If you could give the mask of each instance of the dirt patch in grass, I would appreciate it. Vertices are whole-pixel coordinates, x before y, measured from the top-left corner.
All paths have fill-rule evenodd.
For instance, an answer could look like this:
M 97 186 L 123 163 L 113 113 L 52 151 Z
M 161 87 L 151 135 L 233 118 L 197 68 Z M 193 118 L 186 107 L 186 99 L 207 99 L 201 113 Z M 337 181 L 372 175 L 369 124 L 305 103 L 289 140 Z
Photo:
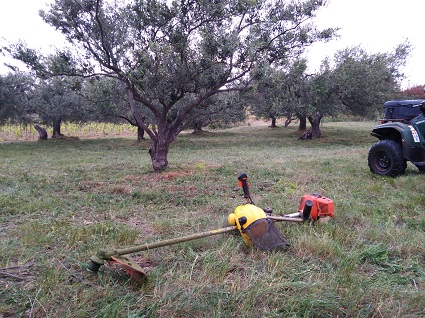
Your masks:
M 136 181 L 146 183 L 155 183 L 170 180 L 181 177 L 189 176 L 193 174 L 193 171 L 188 171 L 180 170 L 178 171 L 173 171 L 157 173 L 153 173 L 140 175 L 128 175 L 124 178 L 127 180 Z

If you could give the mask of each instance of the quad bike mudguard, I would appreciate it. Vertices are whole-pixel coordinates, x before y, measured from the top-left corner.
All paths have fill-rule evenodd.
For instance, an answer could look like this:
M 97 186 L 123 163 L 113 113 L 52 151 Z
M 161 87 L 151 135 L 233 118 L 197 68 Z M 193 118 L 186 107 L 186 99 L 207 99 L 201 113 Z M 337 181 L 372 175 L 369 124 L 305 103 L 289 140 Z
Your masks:
M 419 116 L 413 120 L 411 125 L 407 125 L 399 122 L 394 122 L 382 124 L 377 126 L 372 130 L 371 135 L 381 140 L 390 139 L 396 141 L 402 145 L 404 158 L 409 161 L 413 162 L 415 165 L 425 161 L 425 116 Z

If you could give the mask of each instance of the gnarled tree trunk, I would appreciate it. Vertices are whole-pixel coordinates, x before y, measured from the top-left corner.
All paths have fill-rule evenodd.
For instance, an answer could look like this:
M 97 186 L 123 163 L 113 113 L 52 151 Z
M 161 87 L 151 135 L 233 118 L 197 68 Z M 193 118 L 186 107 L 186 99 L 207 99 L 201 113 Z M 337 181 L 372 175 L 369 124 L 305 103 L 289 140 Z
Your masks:
M 39 135 L 39 140 L 46 140 L 48 139 L 48 135 L 46 129 L 36 124 L 34 124 L 34 128 L 35 128 Z
M 152 144 L 149 150 L 149 154 L 150 154 L 154 171 L 160 171 L 168 167 L 168 158 L 167 160 L 169 148 L 171 142 L 167 141 L 163 136 L 157 136 L 156 140 L 152 140 Z
M 145 131 L 142 127 L 138 126 L 137 127 L 137 138 L 138 142 L 140 142 L 145 139 L 144 136 Z
M 270 127 L 271 128 L 277 128 L 276 121 L 278 120 L 274 117 L 271 117 L 272 121 Z
M 149 152 L 151 158 L 152 164 L 154 171 L 160 171 L 168 167 L 168 153 L 170 144 L 175 140 L 176 134 L 170 132 L 169 127 L 167 127 L 166 116 L 159 118 L 158 123 L 158 129 L 153 128 L 151 129 L 146 125 L 144 115 L 143 117 L 136 107 L 133 96 L 133 92 L 130 87 L 127 86 L 126 88 L 129 98 L 129 102 L 131 110 L 136 122 L 136 126 L 138 127 L 138 132 L 140 131 L 139 129 L 144 130 L 149 136 L 151 140 L 151 146 Z
M 321 138 L 321 136 L 320 123 L 323 116 L 317 114 L 313 116 L 309 116 L 308 119 L 311 125 L 311 130 L 312 138 L 314 139 Z
M 59 138 L 63 136 L 63 134 L 61 132 L 61 119 L 55 119 L 53 123 L 53 133 L 52 138 Z
M 299 116 L 299 131 L 303 131 L 307 130 L 307 118 L 304 116 Z
M 294 119 L 295 120 L 297 119 L 295 118 L 287 117 L 289 118 L 286 118 L 284 125 L 284 127 L 288 127 Z

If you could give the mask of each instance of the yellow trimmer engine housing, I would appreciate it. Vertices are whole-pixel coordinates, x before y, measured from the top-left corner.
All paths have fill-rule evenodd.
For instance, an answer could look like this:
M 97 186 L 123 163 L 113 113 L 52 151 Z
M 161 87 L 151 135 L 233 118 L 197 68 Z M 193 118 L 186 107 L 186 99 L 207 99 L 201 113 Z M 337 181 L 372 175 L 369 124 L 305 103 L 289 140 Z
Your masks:
M 250 246 L 254 245 L 260 249 L 267 250 L 282 245 L 289 245 L 283 238 L 278 230 L 270 219 L 268 219 L 266 213 L 260 208 L 252 204 L 246 204 L 237 207 L 233 213 L 229 214 L 228 219 L 229 224 L 233 226 L 236 225 L 239 230 L 246 245 Z
M 236 208 L 233 213 L 229 214 L 228 218 L 229 224 L 233 226 L 236 224 L 245 242 L 248 246 L 252 245 L 252 241 L 250 237 L 246 232 L 246 228 L 247 228 L 256 221 L 262 219 L 268 218 L 264 211 L 260 208 L 252 204 L 244 204 L 246 205 L 241 205 Z

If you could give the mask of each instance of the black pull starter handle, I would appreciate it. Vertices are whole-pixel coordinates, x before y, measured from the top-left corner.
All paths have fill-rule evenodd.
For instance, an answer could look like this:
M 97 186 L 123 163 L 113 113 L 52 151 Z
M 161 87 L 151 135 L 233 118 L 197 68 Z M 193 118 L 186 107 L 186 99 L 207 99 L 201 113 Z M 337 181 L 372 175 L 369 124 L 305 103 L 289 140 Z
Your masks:
M 246 173 L 242 173 L 238 178 L 239 182 L 238 185 L 243 187 L 244 196 L 249 204 L 254 204 L 251 198 L 249 190 L 249 184 L 247 180 L 247 175 Z

